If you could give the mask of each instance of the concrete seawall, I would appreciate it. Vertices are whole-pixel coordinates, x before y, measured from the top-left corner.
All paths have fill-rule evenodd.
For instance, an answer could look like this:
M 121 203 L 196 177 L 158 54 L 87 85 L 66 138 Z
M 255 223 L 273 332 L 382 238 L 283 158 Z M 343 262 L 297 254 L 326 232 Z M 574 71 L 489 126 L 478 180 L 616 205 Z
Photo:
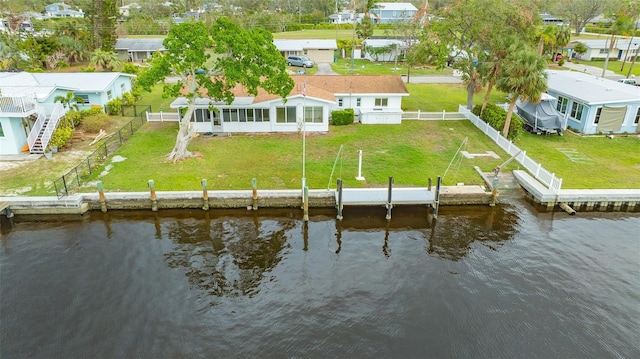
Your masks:
M 82 214 L 90 210 L 99 211 L 103 208 L 98 193 L 78 193 L 59 199 L 55 197 L 0 197 L 0 201 L 7 202 L 11 212 L 16 215 L 61 214 Z M 256 204 L 258 208 L 300 208 L 302 203 L 301 190 L 264 190 L 258 191 L 258 198 L 254 204 L 252 190 L 217 191 L 211 190 L 208 193 L 208 208 L 215 209 L 253 208 Z M 482 186 L 441 186 L 440 205 L 488 205 L 492 194 L 486 191 Z M 202 209 L 205 205 L 202 191 L 157 191 L 155 207 L 159 210 L 166 209 Z M 116 210 L 152 210 L 153 203 L 149 192 L 113 192 L 105 194 L 105 205 L 107 211 Z M 336 208 L 336 193 L 334 189 L 329 190 L 309 190 L 309 208 Z

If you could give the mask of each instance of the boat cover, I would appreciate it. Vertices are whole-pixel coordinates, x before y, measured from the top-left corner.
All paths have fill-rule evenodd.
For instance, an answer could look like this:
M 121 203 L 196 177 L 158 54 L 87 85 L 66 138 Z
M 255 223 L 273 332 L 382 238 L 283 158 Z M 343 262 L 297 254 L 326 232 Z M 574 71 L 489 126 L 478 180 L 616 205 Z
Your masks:
M 530 127 L 534 129 L 538 129 L 544 131 L 556 131 L 560 132 L 566 130 L 566 124 L 563 114 L 556 110 L 553 100 L 553 97 L 545 96 L 539 103 L 535 104 L 527 101 L 523 103 L 519 100 L 516 102 L 517 112 Z

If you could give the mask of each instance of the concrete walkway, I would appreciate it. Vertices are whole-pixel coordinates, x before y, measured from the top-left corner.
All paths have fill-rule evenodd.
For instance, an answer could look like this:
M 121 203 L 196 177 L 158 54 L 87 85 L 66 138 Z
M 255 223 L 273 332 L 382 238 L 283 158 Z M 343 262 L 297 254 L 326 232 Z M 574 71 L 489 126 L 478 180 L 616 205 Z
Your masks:
M 598 67 L 571 62 L 565 62 L 562 66 L 572 70 L 587 73 L 597 77 L 602 77 L 602 70 L 604 69 Z M 625 77 L 617 74 L 610 70 L 606 70 L 605 73 L 604 78 L 616 80 Z

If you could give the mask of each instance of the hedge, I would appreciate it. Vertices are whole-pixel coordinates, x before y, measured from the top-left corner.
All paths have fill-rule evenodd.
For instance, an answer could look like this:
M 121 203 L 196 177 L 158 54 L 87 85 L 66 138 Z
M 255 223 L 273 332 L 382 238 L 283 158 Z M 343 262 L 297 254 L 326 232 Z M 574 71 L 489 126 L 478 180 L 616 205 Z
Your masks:
M 481 118 L 495 129 L 500 132 L 503 130 L 505 121 L 506 121 L 507 111 L 500 107 L 494 104 L 488 104 L 481 117 L 480 115 L 481 105 L 477 105 L 472 109 L 472 113 Z M 524 130 L 523 121 L 517 114 L 514 107 L 514 113 L 512 114 L 509 132 L 508 139 L 514 141 L 522 134 Z
M 337 126 L 346 125 L 352 124 L 354 121 L 354 111 L 351 107 L 343 110 L 337 110 L 332 112 L 332 124 Z

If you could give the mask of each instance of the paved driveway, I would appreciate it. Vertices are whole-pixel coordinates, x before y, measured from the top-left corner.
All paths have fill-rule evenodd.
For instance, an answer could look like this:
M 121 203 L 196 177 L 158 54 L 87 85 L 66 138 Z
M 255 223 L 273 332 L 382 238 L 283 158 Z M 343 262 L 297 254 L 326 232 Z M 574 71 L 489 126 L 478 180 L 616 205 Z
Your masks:
M 339 75 L 339 74 L 333 71 L 330 65 L 330 63 L 318 63 L 318 70 L 316 73 L 316 75 Z

